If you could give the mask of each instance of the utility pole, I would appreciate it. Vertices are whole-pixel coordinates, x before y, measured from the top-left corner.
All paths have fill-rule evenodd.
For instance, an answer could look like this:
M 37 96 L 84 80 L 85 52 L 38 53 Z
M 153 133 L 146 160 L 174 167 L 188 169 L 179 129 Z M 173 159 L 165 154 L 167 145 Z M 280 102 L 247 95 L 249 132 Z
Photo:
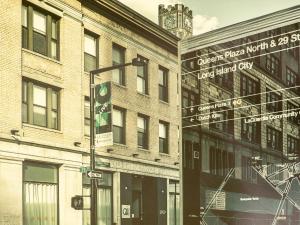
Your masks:
M 133 61 L 132 62 L 118 65 L 116 65 L 109 67 L 97 69 L 90 71 L 90 85 L 89 83 L 90 91 L 90 166 L 92 174 L 95 170 L 95 126 L 94 111 L 95 111 L 94 107 L 95 87 L 95 80 L 94 76 L 98 74 L 116 69 L 124 67 L 131 65 L 136 66 L 144 66 L 148 62 L 139 58 L 135 58 L 131 60 Z M 97 225 L 97 184 L 96 186 L 97 179 L 95 179 L 91 178 L 90 185 L 91 183 L 90 202 L 90 225 Z

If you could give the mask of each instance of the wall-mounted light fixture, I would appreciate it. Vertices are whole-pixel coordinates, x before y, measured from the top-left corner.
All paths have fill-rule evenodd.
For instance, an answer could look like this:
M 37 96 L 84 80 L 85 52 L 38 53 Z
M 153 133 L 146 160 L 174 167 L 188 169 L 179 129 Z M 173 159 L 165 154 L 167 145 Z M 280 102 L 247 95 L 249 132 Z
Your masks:
M 135 157 L 139 156 L 139 154 L 137 153 L 133 153 L 132 156 Z
M 107 151 L 109 153 L 113 151 L 115 151 L 111 148 L 108 148 Z
M 174 162 L 174 165 L 179 165 L 179 162 L 175 161 L 177 162 Z
M 17 129 L 13 129 L 9 131 L 11 132 L 10 133 L 13 135 L 19 135 L 19 130 Z
M 75 145 L 73 146 L 80 147 L 81 147 L 81 142 L 77 142 L 77 141 L 73 143 Z
M 158 162 L 162 159 L 158 158 L 153 159 L 156 161 L 154 162 Z

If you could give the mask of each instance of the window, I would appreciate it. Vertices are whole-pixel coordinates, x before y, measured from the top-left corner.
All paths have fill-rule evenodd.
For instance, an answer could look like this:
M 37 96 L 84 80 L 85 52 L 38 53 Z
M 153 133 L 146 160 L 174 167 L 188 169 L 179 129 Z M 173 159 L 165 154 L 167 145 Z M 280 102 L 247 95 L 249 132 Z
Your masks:
M 267 88 L 266 91 L 267 91 L 266 96 L 266 98 L 267 102 L 266 107 L 268 111 L 273 112 L 281 111 L 282 109 L 282 99 L 281 95 L 277 94 L 273 91 Z
M 115 65 L 124 64 L 125 62 L 125 48 L 115 44 L 113 44 L 112 51 L 112 64 Z M 112 71 L 112 79 L 115 83 L 126 86 L 125 85 L 125 69 L 123 66 L 122 68 L 116 69 Z
M 296 86 L 297 82 L 297 74 L 289 68 L 287 66 L 286 71 L 286 81 L 288 86 L 291 87 Z
M 211 63 L 209 64 L 210 70 L 214 70 L 214 72 L 215 76 L 212 78 L 210 78 L 210 81 L 217 85 L 230 91 L 233 90 L 233 72 L 231 71 L 227 73 L 220 75 L 217 74 L 217 70 L 220 70 L 223 66 L 220 66 L 221 65 L 224 65 L 224 66 L 225 67 L 230 65 L 225 65 L 224 64 L 228 63 L 229 62 L 221 61 L 217 61 L 219 62 Z
M 159 69 L 159 99 L 165 102 L 168 102 L 168 70 L 160 66 Z
M 147 63 L 143 66 L 138 66 L 137 69 L 137 90 L 139 93 L 148 94 L 148 66 L 147 68 L 148 63 Z M 148 60 L 138 55 L 138 58 L 140 58 L 145 61 L 149 61 Z
M 247 181 L 250 182 L 255 182 L 257 177 L 255 172 L 252 169 L 252 162 L 251 157 L 248 157 L 242 156 L 242 179 Z
M 299 107 L 300 106 L 297 106 L 291 103 L 292 102 L 287 102 L 287 113 L 294 112 L 296 112 Z M 295 116 L 297 117 L 287 117 L 287 121 L 288 121 L 297 125 L 298 125 L 298 120 L 299 116 Z
M 24 192 L 24 224 L 27 225 L 37 224 L 44 225 L 58 225 L 58 170 L 56 166 L 52 165 L 43 164 L 30 162 L 25 162 L 23 166 L 24 174 L 23 188 Z
M 247 96 L 243 99 L 245 99 L 254 103 L 259 103 L 260 101 L 260 94 L 259 96 L 260 91 L 260 87 L 259 82 L 243 74 L 241 74 L 240 82 L 241 91 L 240 89 L 241 95 L 242 96 Z
M 169 129 L 168 131 L 169 127 L 168 124 L 166 122 L 160 121 L 159 124 L 159 151 L 160 153 L 164 153 L 168 154 L 168 141 Z
M 112 175 L 111 173 L 102 171 L 102 179 L 97 179 L 97 210 L 98 208 L 97 220 L 99 225 L 112 225 L 113 220 L 112 216 L 113 204 L 113 198 L 112 185 L 113 187 Z M 82 181 L 83 179 L 83 195 L 87 195 L 86 196 L 90 195 L 90 179 L 85 175 L 87 174 L 83 174 Z M 89 225 L 90 223 L 90 210 L 84 210 L 82 211 L 83 215 L 83 225 Z M 89 203 L 87 204 L 84 203 L 84 208 L 90 208 L 89 201 L 86 201 Z
M 44 85 L 36 84 L 31 81 L 24 80 L 22 83 L 22 119 L 23 123 L 27 123 L 39 126 L 55 129 L 59 129 L 59 92 L 56 88 Z
M 98 66 L 98 53 L 97 49 L 98 47 L 97 36 L 86 31 L 84 35 L 84 71 L 88 72 L 97 68 Z
M 287 153 L 290 154 L 298 154 L 300 153 L 298 149 L 298 144 L 299 140 L 289 135 L 287 135 Z
M 170 180 L 169 183 L 169 225 L 179 225 L 180 223 L 180 188 L 179 183 L 178 181 Z
M 38 10 L 30 5 L 22 5 L 22 47 L 33 51 L 52 58 L 55 59 L 59 59 L 58 53 L 59 45 L 59 21 L 57 17 L 47 12 Z
M 216 115 L 216 118 L 214 119 L 210 117 L 209 124 L 210 129 L 213 129 L 218 131 L 227 132 L 231 134 L 233 133 L 233 129 L 234 129 L 233 125 L 234 123 L 233 119 L 234 115 L 233 114 L 233 110 L 228 109 L 230 108 L 223 107 L 221 107 L 216 110 L 210 110 L 211 114 L 212 115 Z M 211 104 L 215 104 L 211 101 L 210 100 Z
M 281 151 L 282 149 L 282 133 L 279 131 L 270 127 L 267 127 L 267 147 L 272 149 L 275 150 Z
M 226 176 L 229 171 L 229 169 L 234 168 L 234 154 L 225 150 L 222 150 L 214 147 L 210 147 L 209 152 L 209 163 L 210 173 L 214 175 L 225 176 Z
M 114 143 L 125 144 L 125 110 L 118 108 L 114 108 L 113 111 L 113 139 Z
M 271 54 L 267 54 L 266 57 L 266 68 L 271 74 L 277 76 L 278 78 L 280 74 L 279 71 L 279 59 L 273 55 Z
M 251 123 L 245 123 L 246 118 L 244 118 L 248 116 L 244 115 L 241 115 L 242 119 L 241 120 L 241 138 L 249 142 L 259 143 L 260 141 L 260 133 L 261 135 L 260 128 L 260 124 L 259 122 Z
M 89 97 L 85 96 L 84 101 L 84 135 L 89 136 L 90 136 L 90 101 Z
M 197 99 L 196 94 L 190 91 L 183 89 L 182 92 L 182 107 L 184 108 L 182 114 L 183 112 L 183 116 L 188 116 L 195 115 L 195 112 L 199 110 L 196 108 L 198 104 L 198 97 Z M 193 106 L 195 107 L 192 107 Z
M 138 146 L 139 148 L 148 149 L 148 118 L 146 116 L 139 114 L 137 118 L 137 128 L 138 142 Z

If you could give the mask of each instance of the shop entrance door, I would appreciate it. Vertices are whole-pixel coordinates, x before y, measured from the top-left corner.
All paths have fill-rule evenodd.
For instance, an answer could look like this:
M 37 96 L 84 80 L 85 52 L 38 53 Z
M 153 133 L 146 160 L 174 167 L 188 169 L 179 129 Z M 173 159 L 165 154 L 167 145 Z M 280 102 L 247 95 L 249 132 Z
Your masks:
M 132 193 L 132 210 L 131 215 L 132 221 L 132 225 L 142 225 L 142 196 L 141 191 L 136 191 L 135 189 Z

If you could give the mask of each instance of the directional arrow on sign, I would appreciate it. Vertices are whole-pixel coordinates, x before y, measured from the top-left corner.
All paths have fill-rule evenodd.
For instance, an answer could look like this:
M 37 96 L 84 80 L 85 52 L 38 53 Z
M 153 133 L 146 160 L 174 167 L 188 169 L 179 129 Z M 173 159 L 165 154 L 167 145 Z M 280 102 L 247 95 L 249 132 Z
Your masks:
M 101 180 L 102 176 L 102 173 L 101 172 L 89 171 L 87 174 L 88 177 L 94 179 L 100 178 Z

